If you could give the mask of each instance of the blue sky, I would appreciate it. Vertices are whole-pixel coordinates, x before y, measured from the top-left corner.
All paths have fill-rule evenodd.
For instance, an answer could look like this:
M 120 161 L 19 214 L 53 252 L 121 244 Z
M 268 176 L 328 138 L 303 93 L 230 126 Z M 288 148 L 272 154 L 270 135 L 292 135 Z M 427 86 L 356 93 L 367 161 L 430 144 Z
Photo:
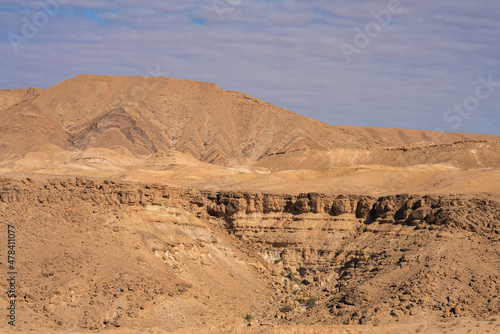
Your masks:
M 500 2 L 496 0 L 389 1 L 259 0 L 147 1 L 117 0 L 38 0 L 34 1 L 2 0 L 0 7 L 0 89 L 35 87 L 46 88 L 80 74 L 133 75 L 161 75 L 216 83 L 223 89 L 240 91 L 276 105 L 333 125 L 358 125 L 500 134 Z

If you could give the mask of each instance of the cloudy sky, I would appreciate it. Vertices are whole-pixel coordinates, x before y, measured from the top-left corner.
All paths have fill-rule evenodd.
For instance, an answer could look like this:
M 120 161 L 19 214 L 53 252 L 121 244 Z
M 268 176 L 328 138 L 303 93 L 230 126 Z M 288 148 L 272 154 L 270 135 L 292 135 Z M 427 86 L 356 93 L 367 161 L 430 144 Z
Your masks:
M 238 90 L 270 103 L 331 124 L 375 126 L 500 134 L 500 2 L 496 0 L 383 0 L 331 1 L 321 0 L 71 0 L 0 0 L 0 89 L 36 87 L 46 88 L 80 74 L 133 75 L 141 76 L 158 75 L 212 82 L 227 90 Z

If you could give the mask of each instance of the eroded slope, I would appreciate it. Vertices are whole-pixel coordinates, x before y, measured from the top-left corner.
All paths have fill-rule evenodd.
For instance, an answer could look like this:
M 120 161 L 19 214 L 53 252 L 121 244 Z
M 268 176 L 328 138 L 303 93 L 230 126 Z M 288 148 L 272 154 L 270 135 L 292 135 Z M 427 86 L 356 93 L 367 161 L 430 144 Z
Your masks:
M 407 145 L 425 142 L 440 144 L 472 140 L 499 140 L 499 136 L 412 130 L 359 127 L 333 126 L 299 115 L 237 92 L 223 90 L 210 83 L 159 77 L 120 77 L 89 75 L 81 75 L 44 90 L 32 91 L 34 96 L 20 96 L 21 91 L 1 91 L 0 98 L 4 102 L 0 110 L 0 143 L 4 153 L 22 154 L 41 144 L 52 144 L 67 150 L 84 150 L 90 148 L 118 148 L 139 155 L 156 154 L 170 149 L 187 154 L 201 161 L 225 165 L 250 163 L 270 154 L 300 150 L 327 150 L 335 148 L 363 148 Z
M 81 178 L 49 179 L 3 179 L 0 190 L 0 217 L 2 224 L 14 224 L 17 229 L 19 279 L 18 304 L 21 329 L 49 328 L 71 330 L 121 327 L 135 329 L 157 326 L 168 330 L 186 326 L 227 328 L 244 325 L 246 314 L 252 315 L 254 324 L 387 324 L 395 321 L 430 322 L 445 318 L 464 318 L 486 319 L 499 314 L 500 246 L 500 202 L 497 196 L 481 195 L 414 196 L 408 195 L 377 197 L 352 195 L 337 196 L 314 193 L 293 195 L 241 192 L 218 192 L 176 189 L 157 184 L 139 184 Z

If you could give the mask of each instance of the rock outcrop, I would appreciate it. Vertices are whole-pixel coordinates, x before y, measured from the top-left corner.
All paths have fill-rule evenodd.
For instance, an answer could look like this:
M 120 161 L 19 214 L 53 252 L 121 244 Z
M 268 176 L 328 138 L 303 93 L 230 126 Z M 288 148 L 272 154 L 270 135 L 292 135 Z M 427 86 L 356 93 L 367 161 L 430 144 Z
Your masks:
M 170 188 L 159 184 L 141 184 L 82 178 L 40 180 L 24 179 L 0 179 L 0 218 L 4 224 L 15 224 L 22 232 L 23 252 L 33 257 L 22 260 L 32 278 L 20 285 L 20 304 L 35 323 L 58 327 L 61 314 L 71 314 L 71 308 L 98 302 L 99 312 L 92 311 L 92 319 L 84 312 L 65 324 L 69 328 L 100 328 L 122 323 L 133 324 L 132 316 L 144 325 L 148 318 L 159 320 L 162 308 L 172 311 L 175 299 L 184 313 L 190 308 L 186 298 L 203 298 L 198 310 L 203 314 L 217 306 L 222 313 L 224 306 L 218 301 L 236 300 L 227 314 L 229 323 L 248 309 L 263 323 L 279 323 L 285 319 L 299 324 L 372 323 L 386 322 L 424 314 L 439 317 L 471 316 L 485 318 L 499 313 L 500 251 L 500 199 L 486 194 L 434 196 L 401 195 L 376 198 L 368 196 L 337 196 L 315 193 L 292 195 L 251 192 L 217 192 Z M 93 261 L 109 263 L 95 252 L 80 246 L 87 243 L 110 253 L 122 252 L 133 259 L 131 266 L 145 266 L 142 273 L 127 267 L 126 261 L 112 264 L 120 274 L 109 282 L 106 276 L 98 278 L 78 264 Z M 40 251 L 37 247 L 50 241 L 56 229 L 64 229 L 64 239 L 58 238 L 53 252 Z M 231 282 L 238 296 L 218 285 L 218 280 Z M 94 273 L 107 269 L 96 264 Z M 64 267 L 67 263 L 76 268 L 73 272 Z M 37 290 L 34 285 L 47 286 L 46 290 Z M 96 296 L 85 300 L 85 292 Z M 178 320 L 172 328 L 182 325 Z

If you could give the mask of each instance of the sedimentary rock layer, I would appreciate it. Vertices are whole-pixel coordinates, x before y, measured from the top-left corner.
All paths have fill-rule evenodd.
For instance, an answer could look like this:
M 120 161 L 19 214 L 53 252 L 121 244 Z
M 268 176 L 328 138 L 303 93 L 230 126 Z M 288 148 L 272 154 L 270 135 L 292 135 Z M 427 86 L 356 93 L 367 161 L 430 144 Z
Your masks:
M 171 188 L 156 184 L 141 184 L 84 178 L 40 179 L 0 179 L 0 219 L 3 224 L 15 225 L 19 232 L 19 250 L 20 282 L 17 301 L 24 318 L 22 328 L 101 328 L 113 326 L 142 327 L 154 324 L 170 328 L 227 324 L 239 321 L 248 313 L 260 324 L 290 322 L 298 324 L 377 323 L 421 316 L 450 317 L 468 316 L 483 318 L 499 313 L 500 251 L 500 199 L 486 194 L 433 196 L 400 195 L 376 198 L 368 196 L 337 196 L 314 193 L 294 195 L 247 192 L 215 192 Z

